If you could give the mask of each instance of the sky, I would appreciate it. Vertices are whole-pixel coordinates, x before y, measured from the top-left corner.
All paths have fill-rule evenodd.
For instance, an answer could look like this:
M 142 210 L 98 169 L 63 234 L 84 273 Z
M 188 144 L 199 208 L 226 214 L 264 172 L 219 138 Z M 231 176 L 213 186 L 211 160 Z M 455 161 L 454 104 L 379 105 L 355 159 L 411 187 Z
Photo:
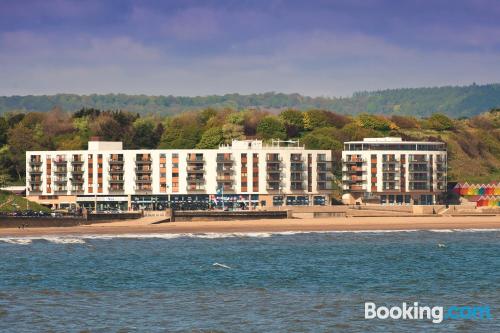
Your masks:
M 124 93 L 132 94 L 193 96 L 214 94 L 239 93 L 243 94 L 269 92 L 299 93 L 311 96 L 348 96 L 357 91 L 412 87 L 477 84 L 500 82 L 500 1 L 496 0 L 346 0 L 338 1 L 306 0 L 302 1 L 256 0 L 155 1 L 151 0 L 0 0 L 0 95 L 15 95 L 67 93 L 87 94 Z

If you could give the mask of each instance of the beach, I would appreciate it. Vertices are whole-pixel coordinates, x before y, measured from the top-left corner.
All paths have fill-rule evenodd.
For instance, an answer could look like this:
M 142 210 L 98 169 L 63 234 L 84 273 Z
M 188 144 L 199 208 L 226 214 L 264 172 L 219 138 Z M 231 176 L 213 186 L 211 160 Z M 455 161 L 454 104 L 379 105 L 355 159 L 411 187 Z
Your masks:
M 70 227 L 27 228 L 23 229 L 13 228 L 0 229 L 0 237 L 11 236 L 73 235 L 98 234 L 109 234 L 113 235 L 126 234 L 152 234 L 159 233 L 163 234 L 196 233 L 244 233 L 267 232 L 317 232 L 340 231 L 367 231 L 382 230 L 386 231 L 403 230 L 444 230 L 449 229 L 453 230 L 468 229 L 500 229 L 500 216 L 452 216 L 416 217 L 367 217 L 296 219 L 271 219 L 236 221 L 209 221 L 175 222 L 155 224 L 142 220 L 133 220 L 103 223 Z

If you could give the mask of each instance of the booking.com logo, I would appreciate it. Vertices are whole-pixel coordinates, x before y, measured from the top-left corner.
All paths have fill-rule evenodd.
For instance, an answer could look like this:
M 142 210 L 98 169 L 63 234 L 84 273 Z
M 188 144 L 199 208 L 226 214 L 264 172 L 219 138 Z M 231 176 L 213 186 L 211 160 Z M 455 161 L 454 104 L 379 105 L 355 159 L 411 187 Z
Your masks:
M 408 304 L 404 302 L 399 306 L 394 306 L 390 307 L 384 306 L 378 306 L 372 302 L 365 302 L 365 319 L 389 319 L 416 320 L 430 320 L 434 323 L 440 323 L 444 320 L 450 319 L 453 320 L 475 320 L 492 319 L 491 313 L 489 305 L 461 306 L 451 306 L 445 310 L 443 306 L 420 306 L 418 302 Z

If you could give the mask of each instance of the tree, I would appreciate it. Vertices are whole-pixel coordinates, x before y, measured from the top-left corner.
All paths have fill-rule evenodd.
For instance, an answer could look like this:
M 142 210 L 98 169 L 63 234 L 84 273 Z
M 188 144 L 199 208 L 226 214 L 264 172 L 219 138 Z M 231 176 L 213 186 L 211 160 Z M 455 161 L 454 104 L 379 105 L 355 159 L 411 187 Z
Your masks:
M 2 147 L 6 142 L 7 144 L 7 134 L 9 127 L 7 120 L 3 117 L 0 117 L 0 147 Z
M 394 115 L 391 117 L 391 121 L 396 124 L 399 128 L 406 129 L 412 129 L 419 128 L 420 126 L 418 121 L 415 117 L 409 116 L 404 116 Z
M 202 125 L 197 114 L 193 112 L 183 113 L 177 116 L 167 119 L 164 123 L 164 127 L 165 129 L 161 138 L 160 148 L 169 149 L 189 149 L 195 147 L 199 141 L 201 136 L 201 129 Z
M 266 140 L 275 139 L 286 139 L 286 130 L 284 124 L 275 116 L 269 115 L 264 117 L 261 121 L 257 127 L 257 136 L 262 139 Z
M 222 143 L 224 139 L 223 136 L 223 132 L 221 128 L 219 127 L 212 127 L 205 131 L 201 137 L 200 141 L 196 146 L 196 148 L 203 149 L 211 149 L 218 148 L 221 143 Z
M 426 122 L 424 122 L 427 128 L 433 129 L 438 131 L 453 130 L 455 126 L 454 125 L 453 121 L 445 115 L 443 114 L 436 113 L 431 116 Z
M 307 130 L 311 130 L 322 127 L 327 127 L 329 124 L 328 120 L 329 122 L 328 112 L 323 110 L 322 110 L 312 109 L 314 110 L 309 110 L 304 113 L 303 116 L 304 128 Z
M 296 110 L 292 109 L 287 109 L 279 114 L 280 119 L 285 126 L 288 137 L 294 137 L 304 130 L 304 117 L 301 111 Z
M 395 129 L 391 121 L 386 118 L 382 116 L 366 114 L 367 113 L 363 114 L 359 114 L 357 121 L 358 125 L 362 127 L 367 129 L 371 129 L 379 131 L 388 131 L 392 129 Z
M 8 142 L 10 154 L 11 161 L 17 176 L 19 180 L 23 177 L 25 173 L 26 159 L 26 151 L 31 150 L 39 150 L 41 149 L 38 138 L 35 131 L 27 127 L 21 123 L 9 130 L 8 135 L 9 137 Z
M 229 143 L 233 140 L 241 140 L 245 138 L 244 134 L 244 130 L 242 125 L 240 125 L 232 123 L 227 123 L 222 126 L 223 136 L 224 142 Z
M 151 149 L 156 147 L 158 143 L 157 138 L 155 130 L 155 124 L 153 119 L 149 118 L 137 118 L 132 125 L 133 129 L 133 137 L 132 144 L 134 148 L 145 149 Z
M 343 144 L 335 138 L 337 136 L 336 129 L 332 127 L 325 127 L 323 128 L 319 128 L 312 131 L 304 136 L 301 141 L 304 143 L 307 149 L 324 149 L 341 151 L 343 147 Z
M 45 114 L 42 123 L 43 128 L 46 135 L 51 138 L 58 135 L 70 133 L 74 131 L 73 123 L 71 117 L 68 113 L 63 112 L 61 108 L 55 107 L 50 111 Z

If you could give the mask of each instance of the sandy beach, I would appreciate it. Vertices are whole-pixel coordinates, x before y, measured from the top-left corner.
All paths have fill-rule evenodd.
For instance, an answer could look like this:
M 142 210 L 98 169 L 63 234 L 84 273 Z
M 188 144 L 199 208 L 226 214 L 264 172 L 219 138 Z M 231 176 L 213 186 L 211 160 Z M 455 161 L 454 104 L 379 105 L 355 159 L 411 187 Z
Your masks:
M 23 230 L 15 228 L 7 229 L 0 229 L 0 237 L 11 236 L 73 235 L 98 234 L 143 234 L 166 233 L 234 233 L 257 232 L 281 232 L 292 231 L 299 232 L 332 231 L 412 230 L 475 229 L 500 229 L 500 216 L 462 216 L 458 217 L 442 216 L 434 217 L 366 217 L 332 218 L 265 220 L 230 221 L 211 221 L 179 222 L 156 224 L 147 224 L 143 221 L 124 221 L 72 227 L 44 228 L 27 228 Z

